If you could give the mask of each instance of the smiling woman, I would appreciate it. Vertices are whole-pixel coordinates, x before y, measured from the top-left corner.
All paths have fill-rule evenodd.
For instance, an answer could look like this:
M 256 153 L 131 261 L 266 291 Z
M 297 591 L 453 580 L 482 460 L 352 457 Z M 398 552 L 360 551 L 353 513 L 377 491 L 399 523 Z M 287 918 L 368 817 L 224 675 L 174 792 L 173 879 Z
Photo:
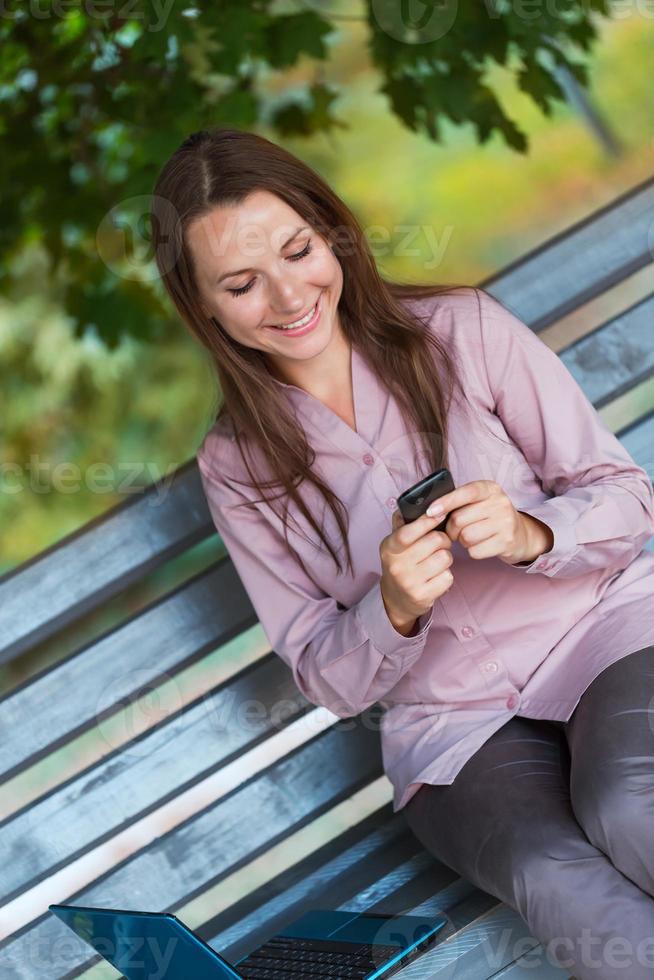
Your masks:
M 654 887 L 651 829 L 654 789 L 648 713 L 654 649 L 654 556 L 642 549 L 654 531 L 654 490 L 647 474 L 612 434 L 561 359 L 519 318 L 481 287 L 400 286 L 380 278 L 356 220 L 318 175 L 278 147 L 252 135 L 218 129 L 184 144 L 163 169 L 153 202 L 156 257 L 166 285 L 183 319 L 212 355 L 225 402 L 196 455 L 210 513 L 271 647 L 291 669 L 294 682 L 308 701 L 346 719 L 380 703 L 383 767 L 394 788 L 394 811 L 405 808 L 409 826 L 428 851 L 479 887 L 517 909 L 540 942 L 571 936 L 609 943 L 619 934 L 636 947 L 652 938 Z M 449 518 L 424 516 L 395 527 L 397 494 L 443 466 L 452 472 L 454 488 L 443 500 Z M 577 948 L 569 962 L 579 980 L 613 980 L 614 970 L 592 971 Z M 277 497 L 258 499 L 249 491 L 280 486 Z M 629 971 L 630 980 L 651 978 L 651 967 Z M 348 572 L 344 575 L 337 551 L 347 548 Z
M 448 351 L 404 301 L 438 296 L 458 285 L 409 285 L 390 282 L 381 277 L 358 220 L 322 178 L 305 163 L 263 137 L 238 130 L 219 128 L 191 134 L 161 169 L 152 197 L 151 222 L 156 260 L 163 282 L 185 325 L 210 353 L 222 399 L 215 425 L 229 424 L 250 478 L 248 483 L 274 511 L 275 496 L 265 496 L 264 488 L 280 487 L 283 500 L 291 502 L 320 537 L 341 572 L 343 568 L 333 545 L 303 499 L 315 489 L 331 509 L 352 571 L 346 508 L 312 463 L 314 454 L 286 394 L 290 387 L 301 390 L 355 427 L 351 372 L 352 348 L 360 351 L 374 372 L 393 393 L 421 437 L 426 466 L 447 466 L 447 404 L 460 380 Z

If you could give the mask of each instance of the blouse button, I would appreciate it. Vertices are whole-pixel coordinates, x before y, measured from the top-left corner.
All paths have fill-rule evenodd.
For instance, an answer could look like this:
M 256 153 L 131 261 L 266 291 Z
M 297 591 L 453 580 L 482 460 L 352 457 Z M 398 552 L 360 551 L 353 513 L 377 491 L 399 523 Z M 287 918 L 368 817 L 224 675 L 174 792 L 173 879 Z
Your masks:
M 518 697 L 515 695 L 511 695 L 507 700 L 506 704 L 507 708 L 511 709 L 515 708 L 518 703 Z
M 466 637 L 470 637 L 470 636 L 474 635 L 474 631 L 472 628 L 468 626 L 464 626 L 461 630 L 462 635 Z
M 366 465 L 371 466 L 374 462 L 374 458 L 371 454 L 367 453 L 363 455 L 363 461 Z
M 389 508 L 393 508 L 395 506 L 396 502 L 396 498 L 392 497 L 388 497 L 390 498 L 387 498 L 386 503 Z
M 498 669 L 498 664 L 492 660 L 491 662 L 487 662 L 484 666 L 484 669 L 489 672 L 496 672 Z

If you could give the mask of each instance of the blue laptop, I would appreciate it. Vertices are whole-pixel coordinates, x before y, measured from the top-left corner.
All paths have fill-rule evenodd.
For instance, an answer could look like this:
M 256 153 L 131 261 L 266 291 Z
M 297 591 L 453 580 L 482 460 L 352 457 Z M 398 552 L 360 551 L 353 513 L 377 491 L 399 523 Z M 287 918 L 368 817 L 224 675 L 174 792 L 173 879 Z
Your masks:
M 171 913 L 115 910 L 52 904 L 48 908 L 129 980 L 287 980 L 317 980 L 321 977 L 373 980 L 390 977 L 430 945 L 447 921 L 444 917 L 425 917 L 410 915 L 389 916 L 366 912 L 311 910 L 234 964 L 228 962 Z

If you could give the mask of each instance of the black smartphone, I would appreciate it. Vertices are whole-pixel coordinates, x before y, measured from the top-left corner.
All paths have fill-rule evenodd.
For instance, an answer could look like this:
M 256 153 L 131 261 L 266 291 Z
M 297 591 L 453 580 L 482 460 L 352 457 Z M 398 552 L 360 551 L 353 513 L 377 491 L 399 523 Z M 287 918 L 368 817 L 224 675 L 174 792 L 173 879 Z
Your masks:
M 433 501 L 454 490 L 455 486 L 451 473 L 446 467 L 434 472 L 403 492 L 397 499 L 399 509 L 406 523 L 413 521 L 422 515 Z M 437 526 L 436 530 L 444 531 L 449 514 L 446 513 L 441 523 Z

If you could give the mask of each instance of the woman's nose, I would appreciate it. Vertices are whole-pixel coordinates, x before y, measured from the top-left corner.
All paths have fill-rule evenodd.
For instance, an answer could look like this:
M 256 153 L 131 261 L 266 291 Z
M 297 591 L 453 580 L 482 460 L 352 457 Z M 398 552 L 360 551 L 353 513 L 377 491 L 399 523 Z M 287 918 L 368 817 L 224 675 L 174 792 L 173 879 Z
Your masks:
M 271 307 L 280 319 L 291 319 L 303 313 L 309 300 L 305 299 L 304 294 L 299 292 L 296 287 L 287 285 L 277 288 L 273 288 L 271 295 Z

